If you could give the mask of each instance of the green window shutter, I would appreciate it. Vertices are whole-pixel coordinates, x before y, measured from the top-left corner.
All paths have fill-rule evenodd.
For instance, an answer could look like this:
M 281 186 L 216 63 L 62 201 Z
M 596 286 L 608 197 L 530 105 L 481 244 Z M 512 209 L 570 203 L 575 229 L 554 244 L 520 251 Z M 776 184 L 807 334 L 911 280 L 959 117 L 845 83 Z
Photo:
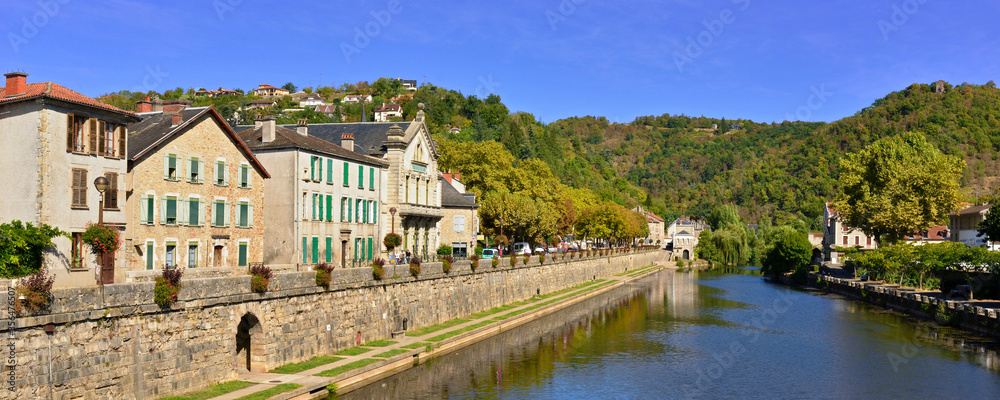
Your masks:
M 343 186 L 349 186 L 349 164 L 348 162 L 344 162 L 343 177 Z
M 316 176 L 316 157 L 311 157 L 310 173 L 310 177 L 311 181 L 316 179 L 315 174 Z
M 316 193 L 312 194 L 312 220 L 316 220 L 317 218 L 317 210 L 316 199 L 317 195 L 315 194 Z
M 332 262 L 332 237 L 326 237 L 325 260 L 325 262 L 329 263 Z
M 332 204 L 332 195 L 326 195 L 326 221 L 331 222 L 333 221 L 332 210 L 333 205 Z
M 363 184 L 364 176 L 364 168 L 361 164 L 358 167 L 358 183 L 359 183 L 358 187 L 363 189 L 364 188 Z
M 239 246 L 239 266 L 247 266 L 247 256 L 248 244 L 246 243 L 240 243 Z
M 379 215 L 378 212 L 378 205 L 379 205 L 378 201 L 373 201 L 373 206 L 374 210 L 373 215 L 373 223 L 377 224 Z
M 183 162 L 183 157 L 174 154 L 173 161 L 176 167 L 176 172 L 175 179 L 179 181 L 182 180 L 185 175 L 185 166 Z
M 358 238 L 355 239 L 354 254 L 354 259 L 357 260 L 358 258 L 359 243 L 360 239 Z
M 312 240 L 312 263 L 315 264 L 319 262 L 319 238 L 317 237 L 313 237 Z
M 206 210 L 205 203 L 204 199 L 199 199 L 198 203 L 198 207 L 199 219 L 197 226 L 202 226 L 206 225 L 205 217 L 202 217 L 201 214 L 202 211 Z
M 327 183 L 332 184 L 333 182 L 333 173 L 334 175 L 333 160 L 331 159 L 327 159 Z
M 229 169 L 228 167 L 229 163 L 224 161 L 223 166 L 223 173 L 224 181 L 223 185 L 228 187 L 229 183 L 229 174 L 228 176 Z
M 147 212 L 148 214 L 148 206 L 147 202 L 148 196 L 142 194 L 140 202 L 140 224 L 148 224 Z
M 365 223 L 369 222 L 368 221 L 368 216 L 367 214 L 368 210 L 368 206 L 367 201 L 363 201 L 361 205 L 362 210 L 361 214 L 361 221 L 359 222 Z
M 148 270 L 152 270 L 153 268 L 153 256 L 154 248 L 153 244 L 147 242 L 146 247 L 146 269 Z
M 342 198 L 341 200 L 340 215 L 340 222 L 345 222 L 345 198 Z
M 369 188 L 374 190 L 375 186 L 375 175 L 374 168 L 369 168 Z
M 348 222 L 353 222 L 353 201 L 350 199 L 348 199 Z
M 367 252 L 368 256 L 367 258 L 369 261 L 373 259 L 373 238 L 369 237 L 368 240 L 368 250 Z
M 308 254 L 307 250 L 308 238 L 303 236 L 302 241 L 302 261 L 303 265 L 308 263 L 307 254 Z

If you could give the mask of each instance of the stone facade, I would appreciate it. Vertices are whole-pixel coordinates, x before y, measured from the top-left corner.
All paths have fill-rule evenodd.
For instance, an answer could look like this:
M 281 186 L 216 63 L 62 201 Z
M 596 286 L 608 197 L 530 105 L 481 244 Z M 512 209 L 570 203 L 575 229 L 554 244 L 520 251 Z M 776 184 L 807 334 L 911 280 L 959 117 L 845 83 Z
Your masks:
M 836 211 L 831 208 L 831 204 L 827 203 L 824 209 L 823 221 L 824 225 L 824 232 L 823 247 L 824 259 L 836 263 L 840 261 L 840 257 L 842 253 L 836 251 L 835 247 L 858 247 L 865 250 L 870 250 L 874 249 L 878 246 L 873 238 L 865 235 L 863 231 L 856 229 L 849 229 L 840 222 Z
M 140 271 L 164 269 L 167 265 L 182 268 L 229 268 L 245 272 L 249 265 L 263 263 L 264 203 L 263 198 L 267 173 L 217 113 L 210 108 L 189 108 L 174 114 L 151 113 L 141 114 L 144 120 L 132 125 L 127 205 L 129 225 L 125 240 L 129 263 L 124 277 L 127 281 L 140 280 Z M 180 120 L 172 124 L 175 115 Z
M 123 208 L 125 203 L 126 163 L 123 154 L 127 123 L 137 120 L 134 114 L 106 105 L 50 82 L 26 84 L 26 74 L 7 74 L 7 84 L 0 93 L 0 129 L 6 143 L 0 150 L 6 170 L 0 177 L 0 187 L 4 187 L 5 195 L 0 198 L 0 224 L 16 220 L 35 225 L 47 224 L 69 233 L 72 237 L 58 237 L 53 240 L 56 248 L 45 255 L 45 266 L 49 274 L 55 274 L 55 287 L 90 286 L 98 284 L 103 263 L 108 270 L 121 270 L 125 264 L 122 250 L 113 256 L 100 261 L 82 242 L 80 236 L 88 223 L 97 223 L 100 218 L 101 195 L 94 186 L 94 180 L 101 175 L 108 178 L 111 185 L 105 195 L 103 222 L 124 230 L 126 218 Z M 24 91 L 24 97 L 12 96 Z
M 443 217 L 441 221 L 441 243 L 452 246 L 452 255 L 458 259 L 463 259 L 474 253 L 477 244 L 479 229 L 478 206 L 475 202 L 475 194 L 465 192 L 465 185 L 460 182 L 457 174 L 446 174 L 442 183 L 442 207 Z
M 408 318 L 412 329 L 426 326 L 578 284 L 647 265 L 662 258 L 662 252 L 652 251 L 538 264 L 537 260 L 511 269 L 505 262 L 498 268 L 483 267 L 472 273 L 466 260 L 457 262 L 450 274 L 442 274 L 440 263 L 427 263 L 418 280 L 409 276 L 405 266 L 391 266 L 388 275 L 400 274 L 401 278 L 388 281 L 372 281 L 370 268 L 336 269 L 330 291 L 314 285 L 315 272 L 276 273 L 267 294 L 251 293 L 248 275 L 216 278 L 183 280 L 179 302 L 166 311 L 152 303 L 153 283 L 132 283 L 108 285 L 104 288 L 56 289 L 50 314 L 16 319 L 13 333 L 6 323 L 0 326 L 0 335 L 13 334 L 17 364 L 14 392 L 3 390 L 0 398 L 38 398 L 52 395 L 57 399 L 137 399 L 156 398 L 201 389 L 212 383 L 235 380 L 240 369 L 263 371 L 353 346 L 359 333 L 363 341 L 389 337 Z M 53 334 L 45 334 L 45 325 L 54 324 Z M 6 302 L 6 292 L 1 292 L 0 302 Z

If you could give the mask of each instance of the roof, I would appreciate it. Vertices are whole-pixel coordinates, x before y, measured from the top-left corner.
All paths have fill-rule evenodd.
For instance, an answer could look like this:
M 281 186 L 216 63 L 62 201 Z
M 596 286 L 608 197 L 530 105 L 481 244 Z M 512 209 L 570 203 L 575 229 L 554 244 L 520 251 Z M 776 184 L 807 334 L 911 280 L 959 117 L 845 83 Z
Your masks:
M 334 113 L 339 111 L 338 106 L 334 105 L 319 105 L 315 107 L 314 111 L 324 113 Z
M 365 122 L 363 123 L 342 123 L 310 124 L 308 128 L 309 136 L 319 138 L 327 142 L 340 146 L 343 134 L 349 133 L 354 135 L 355 152 L 380 158 L 384 153 L 383 144 L 388 138 L 387 132 L 394 124 L 398 124 L 405 133 L 413 122 Z M 239 125 L 236 129 L 241 131 L 252 127 Z M 286 128 L 294 130 L 296 125 L 285 125 Z
M 984 205 L 972 206 L 964 209 L 949 215 L 954 216 L 959 216 L 982 213 L 985 210 L 987 210 L 993 205 L 989 204 L 982 204 Z
M 289 149 L 303 149 L 336 157 L 349 159 L 359 162 L 381 166 L 388 166 L 388 161 L 347 150 L 339 145 L 316 137 L 312 135 L 313 126 L 309 126 L 310 135 L 301 135 L 296 130 L 276 125 L 275 132 L 275 140 L 265 145 L 262 141 L 263 128 L 247 127 L 240 128 L 239 137 L 254 151 Z
M 398 111 L 402 110 L 399 104 L 385 104 L 380 106 L 375 109 L 375 112 Z
M 323 100 L 322 96 L 318 95 L 320 94 L 313 93 L 311 94 L 306 95 L 308 96 L 303 97 L 303 100 Z
M 122 110 L 113 106 L 106 104 L 60 85 L 48 82 L 26 84 L 26 93 L 19 96 L 7 98 L 6 86 L 0 88 L 0 104 L 28 100 L 41 97 L 45 97 L 96 108 L 128 115 L 135 116 L 134 112 Z
M 925 231 L 919 232 L 914 235 L 909 235 L 904 237 L 904 240 L 945 240 L 949 238 L 949 233 L 948 226 L 942 225 L 929 228 Z
M 475 202 L 461 193 L 450 183 L 446 179 L 442 183 L 441 203 L 442 207 L 461 208 L 475 208 L 479 207 Z
M 257 89 L 257 90 L 264 89 L 273 89 L 284 90 L 286 89 L 276 87 L 269 84 L 260 84 Z
M 252 152 L 214 107 L 187 108 L 178 112 L 182 117 L 183 122 L 175 126 L 171 125 L 173 115 L 160 112 L 144 113 L 138 115 L 143 119 L 128 125 L 128 136 L 127 153 L 130 161 L 135 161 L 149 153 L 154 149 L 176 135 L 182 134 L 190 127 L 195 126 L 202 118 L 214 118 L 216 122 L 248 159 L 259 171 L 266 178 L 270 178 L 269 174 Z

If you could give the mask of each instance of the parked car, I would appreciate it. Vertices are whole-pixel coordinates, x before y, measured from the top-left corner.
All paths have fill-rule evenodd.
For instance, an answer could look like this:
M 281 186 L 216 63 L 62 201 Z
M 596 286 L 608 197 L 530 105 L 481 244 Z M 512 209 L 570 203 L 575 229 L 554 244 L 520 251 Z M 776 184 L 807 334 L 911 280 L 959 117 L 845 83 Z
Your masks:
M 512 254 L 517 255 L 531 255 L 531 248 L 529 243 L 525 242 L 518 242 L 513 244 L 512 250 Z
M 534 249 L 534 253 L 537 254 L 542 254 L 546 253 L 546 249 L 542 247 L 538 247 Z
M 485 259 L 490 259 L 494 258 L 499 257 L 499 253 L 497 249 L 489 248 L 484 248 L 482 254 L 482 258 Z

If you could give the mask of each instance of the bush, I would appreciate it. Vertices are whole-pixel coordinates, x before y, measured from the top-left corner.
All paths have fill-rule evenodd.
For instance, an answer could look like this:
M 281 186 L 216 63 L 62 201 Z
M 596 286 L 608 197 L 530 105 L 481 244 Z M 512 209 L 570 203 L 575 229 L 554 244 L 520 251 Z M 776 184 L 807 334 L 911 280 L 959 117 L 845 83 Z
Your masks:
M 442 262 L 442 268 L 444 273 L 450 273 L 454 259 L 451 255 L 447 255 L 441 258 Z
M 373 270 L 373 280 L 380 280 L 384 279 L 385 273 L 384 267 L 385 263 L 385 260 L 380 258 L 375 258 L 370 264 Z
M 509 255 L 510 264 L 512 267 L 517 265 L 517 256 L 515 255 L 511 255 L 510 257 Z
M 411 257 L 409 264 L 409 271 L 413 277 L 417 277 L 421 272 L 421 266 L 420 268 L 421 260 L 419 257 Z
M 538 256 L 540 266 L 542 264 L 544 264 L 545 259 L 545 255 L 544 253 L 540 253 Z
M 61 236 L 68 237 L 68 234 L 56 228 L 43 224 L 39 227 L 35 227 L 30 223 L 24 225 L 20 220 L 14 220 L 9 223 L 0 225 L 0 277 L 9 278 L 20 278 L 41 272 L 43 261 L 43 252 L 46 248 L 53 247 L 52 239 Z
M 442 256 L 451 255 L 453 251 L 453 250 L 452 246 L 444 244 L 441 244 L 437 250 L 437 255 Z
M 526 266 L 529 262 L 530 260 L 530 255 L 525 255 L 523 259 L 523 262 Z
M 54 275 L 50 276 L 45 275 L 45 269 L 43 268 L 36 273 L 20 280 L 16 288 L 15 313 L 20 314 L 25 313 L 34 314 L 46 309 L 49 307 L 51 300 L 51 291 L 54 280 Z
M 91 252 L 95 254 L 101 254 L 116 253 L 120 246 L 119 233 L 117 229 L 103 225 L 88 223 L 85 230 L 81 236 L 84 243 L 90 246 Z
M 480 256 L 475 254 L 474 254 L 468 258 L 470 261 L 470 267 L 472 271 L 474 271 L 478 268 Z
M 268 290 L 269 282 L 272 277 L 272 272 L 269 267 L 262 265 L 252 266 L 250 270 L 252 276 L 251 279 L 251 289 L 257 293 L 263 293 Z
M 316 283 L 317 285 L 328 289 L 329 288 L 332 277 L 331 273 L 335 266 L 325 263 L 321 263 L 313 267 L 316 272 Z
M 402 243 L 402 239 L 400 235 L 393 233 L 388 233 L 384 238 L 383 243 L 386 248 L 391 251 L 393 249 L 398 246 Z
M 491 262 L 491 266 L 494 268 L 497 268 L 499 264 L 499 259 L 495 257 L 494 257 Z
M 480 258 L 482 257 L 482 255 L 484 248 L 481 246 L 477 245 L 474 249 L 474 255 L 475 255 Z
M 165 309 L 178 300 L 178 296 L 180 291 L 180 280 L 183 274 L 183 270 L 173 268 L 163 269 L 162 276 L 155 278 L 154 299 L 155 303 Z
M 762 272 L 766 275 L 777 277 L 791 271 L 795 271 L 802 267 L 807 266 L 811 258 L 812 250 L 812 246 L 805 235 L 793 229 L 783 229 L 775 235 L 774 242 L 770 249 L 765 253 L 762 268 Z
M 680 268 L 684 267 L 685 263 L 686 262 L 682 259 L 678 259 L 676 262 L 676 266 L 679 268 Z

